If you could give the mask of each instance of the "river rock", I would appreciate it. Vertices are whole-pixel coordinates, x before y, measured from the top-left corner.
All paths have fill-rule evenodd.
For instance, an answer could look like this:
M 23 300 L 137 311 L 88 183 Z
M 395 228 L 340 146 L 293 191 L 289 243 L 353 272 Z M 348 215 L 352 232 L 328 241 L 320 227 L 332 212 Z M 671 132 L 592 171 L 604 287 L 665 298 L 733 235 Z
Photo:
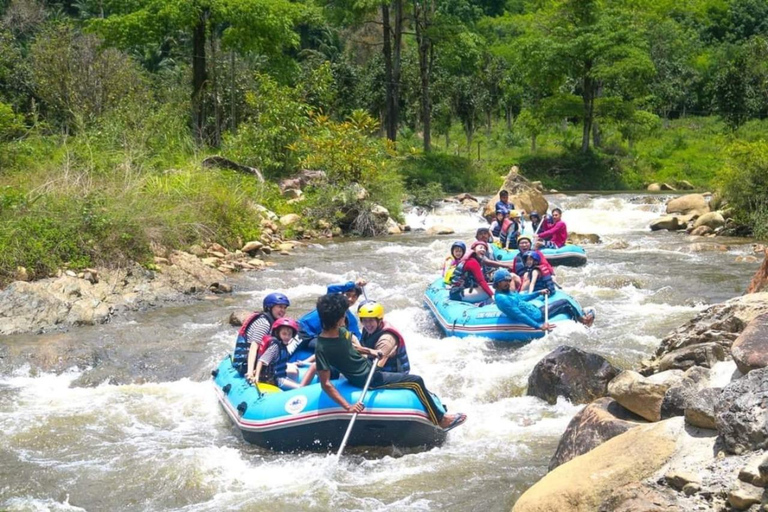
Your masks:
M 384 207 L 375 203 L 371 208 L 370 212 L 377 221 L 384 222 L 389 218 L 389 211 Z
M 667 391 L 664 396 L 661 407 L 661 416 L 663 420 L 674 416 L 683 416 L 686 408 L 692 401 L 697 392 L 706 387 L 709 381 L 709 369 L 698 366 L 694 366 L 685 372 L 680 382 L 671 386 Z
M 648 185 L 647 190 L 651 192 L 657 192 L 661 191 L 661 185 L 658 183 L 652 183 Z
M 735 510 L 747 510 L 753 505 L 761 503 L 764 491 L 763 488 L 742 482 L 737 482 L 736 486 L 728 493 L 728 502 Z
M 601 356 L 583 351 L 574 347 L 560 346 L 537 363 L 529 377 L 527 395 L 539 397 L 551 404 L 556 403 L 558 396 L 562 396 L 575 404 L 588 403 L 607 394 L 607 385 L 620 371 Z
M 468 193 L 462 193 L 455 196 L 453 197 L 459 202 L 469 201 L 473 201 L 477 202 L 478 200 L 477 198 Z
M 728 351 L 732 343 L 751 320 L 764 313 L 768 313 L 768 291 L 741 296 L 709 307 L 675 330 L 663 339 L 652 360 L 643 362 L 642 374 L 647 375 L 657 372 L 662 358 L 669 353 L 684 347 L 705 343 L 715 342 Z
M 678 197 L 669 200 L 666 205 L 666 213 L 671 214 L 677 213 L 684 214 L 696 214 L 700 216 L 710 211 L 708 203 L 703 194 L 689 194 Z
M 666 353 L 658 362 L 657 371 L 678 370 L 687 370 L 694 366 L 702 366 L 706 368 L 712 368 L 716 362 L 724 360 L 726 355 L 726 349 L 720 344 L 716 342 L 708 342 L 688 346 Z
M 302 190 L 295 188 L 289 188 L 282 191 L 282 196 L 287 199 L 288 199 L 290 204 L 291 201 L 296 202 L 304 197 Z
M 288 214 L 280 217 L 279 221 L 282 226 L 287 227 L 295 224 L 301 220 L 301 217 L 297 214 Z
M 678 216 L 674 215 L 665 215 L 651 222 L 650 227 L 651 231 L 665 230 L 674 231 L 682 229 L 686 226 L 680 224 Z
M 572 419 L 561 438 L 557 448 L 549 464 L 549 471 L 578 456 L 586 453 L 610 439 L 644 423 L 643 419 L 624 408 L 610 397 L 603 397 L 589 404 Z
M 738 454 L 754 450 L 765 450 L 768 446 L 768 368 L 762 368 L 751 371 L 743 377 L 730 383 L 724 388 L 715 405 L 715 421 L 718 432 L 726 449 L 731 453 Z
M 264 245 L 261 241 L 249 241 L 242 247 L 241 251 L 250 254 L 255 253 L 261 250 Z
M 608 385 L 608 392 L 610 396 L 625 408 L 649 421 L 655 422 L 661 420 L 661 406 L 666 392 L 672 385 L 680 380 L 682 372 L 668 375 L 658 374 L 656 380 L 647 379 L 635 371 L 624 371 L 611 381 Z
M 695 228 L 691 231 L 690 235 L 695 236 L 705 236 L 714 233 L 714 231 L 711 227 L 707 226 L 699 226 Z
M 232 286 L 227 283 L 220 283 L 216 282 L 209 285 L 209 290 L 214 293 L 219 294 L 232 293 Z M 234 266 L 231 270 L 235 270 Z
M 761 467 L 766 467 L 768 464 L 768 456 L 763 453 L 757 455 L 752 457 L 739 472 L 738 478 L 742 481 L 756 486 L 765 488 L 768 484 L 768 474 L 764 471 L 761 472 Z
M 716 429 L 714 407 L 722 392 L 722 388 L 705 388 L 693 394 L 688 401 L 684 413 L 685 419 L 687 423 L 695 427 L 713 430 Z
M 601 239 L 599 235 L 595 234 L 591 234 L 569 233 L 568 239 L 568 243 L 576 245 L 599 244 L 601 243 Z
M 734 342 L 731 348 L 732 356 L 740 372 L 746 374 L 752 370 L 768 366 L 768 314 L 763 314 L 752 320 Z
M 495 211 L 495 204 L 500 200 L 499 193 L 502 190 L 507 190 L 510 196 L 509 201 L 515 205 L 516 210 L 525 210 L 526 212 L 537 211 L 541 213 L 547 211 L 549 207 L 549 203 L 540 191 L 535 188 L 528 180 L 519 174 L 519 170 L 517 166 L 513 166 L 508 173 L 501 188 L 486 204 L 483 211 L 483 215 L 488 218 L 494 215 Z
M 747 292 L 749 294 L 755 293 L 763 291 L 768 291 L 768 250 L 764 250 L 764 259 L 760 267 L 753 277 L 748 287 Z
M 454 229 L 448 226 L 442 225 L 437 225 L 429 227 L 425 232 L 430 235 L 445 235 L 454 233 Z
M 399 224 L 391 217 L 387 219 L 386 224 L 387 233 L 391 235 L 397 234 L 401 234 L 402 230 Z
M 675 182 L 675 185 L 678 190 L 693 190 L 695 187 L 689 181 L 685 180 L 679 180 Z
M 664 466 L 681 458 L 690 458 L 695 465 L 703 455 L 711 458 L 713 438 L 697 437 L 686 432 L 682 418 L 674 418 L 664 421 L 631 429 L 611 439 L 594 449 L 555 468 L 525 492 L 514 505 L 513 512 L 589 512 L 597 510 L 612 491 L 629 484 L 635 483 L 658 474 Z M 617 510 L 610 508 L 602 510 Z
M 725 220 L 720 212 L 714 211 L 716 212 L 711 212 L 705 213 L 700 216 L 694 221 L 693 225 L 694 229 L 700 227 L 705 226 L 711 228 L 712 230 L 716 230 L 721 227 L 725 224 Z

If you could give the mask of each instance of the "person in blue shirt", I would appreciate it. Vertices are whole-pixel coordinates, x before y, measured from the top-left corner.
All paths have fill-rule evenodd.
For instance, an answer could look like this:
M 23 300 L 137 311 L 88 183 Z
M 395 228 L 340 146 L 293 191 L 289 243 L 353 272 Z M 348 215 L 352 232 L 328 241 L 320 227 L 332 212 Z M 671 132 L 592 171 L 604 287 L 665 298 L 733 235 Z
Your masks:
M 355 281 L 349 281 L 345 283 L 329 285 L 327 288 L 327 294 L 343 294 L 346 298 L 350 308 L 346 313 L 346 329 L 360 340 L 361 334 L 358 320 L 355 314 L 351 309 L 363 293 L 363 287 L 368 283 L 363 279 L 359 279 Z M 299 337 L 302 341 L 302 346 L 307 348 L 314 349 L 314 345 L 313 341 L 319 334 L 322 330 L 321 321 L 316 309 L 299 318 Z
M 501 190 L 500 195 L 499 193 L 500 199 L 495 206 L 495 211 L 504 210 L 508 213 L 515 209 L 514 205 L 509 200 L 509 192 L 506 190 Z
M 556 325 L 544 322 L 544 306 L 538 307 L 529 302 L 536 299 L 543 295 L 548 295 L 550 291 L 546 289 L 531 293 L 517 293 L 511 290 L 512 275 L 505 269 L 499 269 L 494 276 L 493 285 L 495 292 L 494 297 L 496 305 L 501 312 L 511 319 L 518 321 L 535 329 L 551 331 Z M 560 299 L 549 303 L 549 315 L 552 317 L 565 312 L 576 321 L 590 327 L 594 321 L 595 316 L 592 310 L 585 312 L 568 300 Z

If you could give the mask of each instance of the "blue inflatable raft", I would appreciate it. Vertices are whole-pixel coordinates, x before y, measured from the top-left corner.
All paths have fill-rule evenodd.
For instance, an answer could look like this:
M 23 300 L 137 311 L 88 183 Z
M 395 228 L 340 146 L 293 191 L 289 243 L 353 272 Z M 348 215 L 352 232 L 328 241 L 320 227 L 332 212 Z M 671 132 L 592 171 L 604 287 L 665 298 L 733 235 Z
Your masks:
M 568 244 L 556 249 L 541 249 L 542 254 L 547 258 L 551 265 L 556 266 L 560 265 L 572 267 L 577 267 L 585 265 L 587 261 L 586 251 L 580 246 Z M 495 244 L 491 244 L 494 259 L 501 261 L 509 261 L 513 260 L 519 251 L 515 249 L 509 250 L 501 248 Z
M 312 384 L 302 388 L 284 391 L 272 386 L 259 385 L 272 392 L 262 393 L 240 376 L 227 356 L 212 373 L 214 385 L 221 405 L 247 442 L 277 451 L 315 450 L 326 451 L 339 447 L 352 416 L 333 401 L 321 388 L 320 384 Z M 365 409 L 359 414 L 347 446 L 370 446 L 431 447 L 443 444 L 447 433 L 430 421 L 426 411 L 413 391 L 402 389 L 369 389 L 364 401 Z M 356 403 L 363 390 L 351 385 L 342 377 L 332 382 L 349 403 Z M 439 399 L 435 397 L 436 405 L 443 407 Z
M 529 326 L 508 317 L 499 311 L 495 304 L 483 306 L 448 299 L 449 291 L 441 278 L 430 284 L 425 293 L 425 304 L 431 312 L 443 332 L 448 336 L 464 337 L 473 336 L 485 337 L 496 341 L 509 342 L 524 342 L 545 336 L 543 331 Z M 559 290 L 549 300 L 565 299 L 577 305 L 573 298 Z M 569 316 L 564 314 L 549 318 L 549 322 L 572 321 Z M 543 299 L 529 302 L 538 307 L 543 306 Z

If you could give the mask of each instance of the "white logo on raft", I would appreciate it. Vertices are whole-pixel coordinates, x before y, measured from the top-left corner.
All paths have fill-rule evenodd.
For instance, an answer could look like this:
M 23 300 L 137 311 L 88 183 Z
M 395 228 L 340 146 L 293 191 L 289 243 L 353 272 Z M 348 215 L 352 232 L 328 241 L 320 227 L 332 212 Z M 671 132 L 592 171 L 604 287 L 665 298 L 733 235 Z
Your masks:
M 302 395 L 297 395 L 299 396 L 294 397 L 285 404 L 285 410 L 290 414 L 294 415 L 300 413 L 306 406 L 308 401 L 306 396 Z

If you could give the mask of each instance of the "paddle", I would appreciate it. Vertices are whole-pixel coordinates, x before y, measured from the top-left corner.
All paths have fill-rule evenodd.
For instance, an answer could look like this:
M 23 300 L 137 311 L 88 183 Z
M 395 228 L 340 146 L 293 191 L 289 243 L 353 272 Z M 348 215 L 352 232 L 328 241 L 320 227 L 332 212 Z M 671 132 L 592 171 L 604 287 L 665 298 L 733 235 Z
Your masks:
M 544 315 L 545 325 L 549 326 L 548 325 L 548 320 L 549 316 L 548 305 L 549 299 L 548 301 L 549 294 L 545 294 L 544 297 L 544 307 L 545 305 Z M 549 331 L 545 329 L 545 338 L 548 337 Z
M 354 413 L 344 436 L 341 444 L 337 454 L 337 461 L 340 457 L 347 443 L 358 414 L 359 413 Z M 376 369 L 379 358 L 374 358 L 372 366 L 361 395 L 358 402 L 363 402 L 367 393 L 369 386 Z

